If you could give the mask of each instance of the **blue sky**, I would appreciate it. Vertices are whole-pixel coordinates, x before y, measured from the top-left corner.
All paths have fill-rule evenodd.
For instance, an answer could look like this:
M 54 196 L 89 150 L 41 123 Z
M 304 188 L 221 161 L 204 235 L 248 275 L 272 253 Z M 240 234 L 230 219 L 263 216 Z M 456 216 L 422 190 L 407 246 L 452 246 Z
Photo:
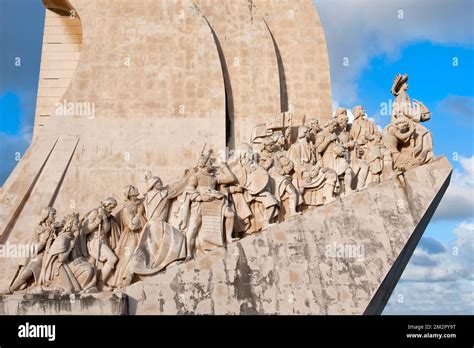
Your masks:
M 474 114 L 474 63 L 473 2 L 469 0 L 315 0 L 326 33 L 330 58 L 334 106 L 352 107 L 360 104 L 364 105 L 369 115 L 381 126 L 385 126 L 390 118 L 381 114 L 381 104 L 391 100 L 390 87 L 396 73 L 409 73 L 410 97 L 423 101 L 433 111 L 433 118 L 426 126 L 433 131 L 437 155 L 447 155 L 455 169 L 453 182 L 435 217 L 430 225 L 385 310 L 385 314 L 473 314 L 474 277 L 473 273 L 474 195 L 474 142 L 473 138 Z M 4 182 L 16 164 L 15 153 L 24 153 L 31 139 L 40 62 L 44 9 L 40 0 L 0 0 L 0 186 Z M 16 57 L 21 58 L 21 66 L 15 66 Z M 349 59 L 349 66 L 343 66 L 344 57 Z
M 31 140 L 34 118 L 42 42 L 44 18 L 44 8 L 41 1 L 31 0 L 0 0 L 0 132 L 0 184 L 1 186 L 15 166 L 18 158 L 17 153 L 23 154 Z

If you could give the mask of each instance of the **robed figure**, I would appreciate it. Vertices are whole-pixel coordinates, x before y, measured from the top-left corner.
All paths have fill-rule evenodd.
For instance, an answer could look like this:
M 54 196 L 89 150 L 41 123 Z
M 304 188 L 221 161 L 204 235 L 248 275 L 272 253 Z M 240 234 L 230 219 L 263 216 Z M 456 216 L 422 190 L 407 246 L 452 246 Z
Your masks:
M 170 208 L 173 201 L 182 194 L 187 183 L 184 179 L 174 184 L 164 187 L 160 178 L 152 176 L 150 172 L 146 177 L 148 191 L 144 196 L 144 202 L 147 222 L 144 227 L 138 246 L 130 263 L 129 268 L 129 276 L 123 284 L 125 286 L 131 283 L 135 274 L 139 276 L 146 276 L 155 274 L 163 270 L 172 264 L 185 259 L 186 257 L 186 238 L 184 233 L 175 228 L 168 223 Z

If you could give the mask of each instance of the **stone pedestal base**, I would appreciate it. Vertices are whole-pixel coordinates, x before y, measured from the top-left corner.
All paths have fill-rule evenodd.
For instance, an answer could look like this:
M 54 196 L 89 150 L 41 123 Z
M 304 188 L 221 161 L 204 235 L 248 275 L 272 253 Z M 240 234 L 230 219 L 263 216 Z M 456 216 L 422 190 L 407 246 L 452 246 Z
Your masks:
M 112 293 L 100 294 L 64 295 L 47 293 L 45 294 L 27 294 L 0 296 L 0 315 L 124 315 L 128 314 L 128 305 L 127 296 L 122 294 L 110 294 Z

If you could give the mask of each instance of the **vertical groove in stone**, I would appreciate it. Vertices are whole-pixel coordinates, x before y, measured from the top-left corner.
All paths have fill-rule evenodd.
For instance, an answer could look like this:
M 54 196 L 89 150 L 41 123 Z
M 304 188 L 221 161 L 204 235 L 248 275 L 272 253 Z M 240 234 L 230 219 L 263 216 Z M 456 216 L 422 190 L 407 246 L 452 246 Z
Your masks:
M 282 113 L 289 111 L 288 94 L 284 65 L 280 50 L 272 32 L 270 28 L 266 22 L 264 22 L 271 36 L 273 44 L 274 44 L 275 52 L 277 58 L 279 74 L 280 92 L 280 108 Z
M 317 118 L 323 123 L 332 117 L 332 107 L 329 62 L 324 32 L 316 10 L 311 0 L 253 0 L 255 7 L 262 13 L 275 41 L 280 53 L 285 72 L 285 79 L 287 90 L 289 110 L 306 115 L 306 119 Z
M 228 134 L 228 142 L 231 148 L 239 147 L 241 143 L 250 141 L 252 129 L 259 124 L 265 123 L 266 119 L 281 112 L 279 73 L 277 58 L 270 33 L 252 0 L 195 0 L 196 4 L 202 12 L 212 28 L 221 51 L 221 62 L 224 62 L 228 108 L 228 122 L 232 134 Z

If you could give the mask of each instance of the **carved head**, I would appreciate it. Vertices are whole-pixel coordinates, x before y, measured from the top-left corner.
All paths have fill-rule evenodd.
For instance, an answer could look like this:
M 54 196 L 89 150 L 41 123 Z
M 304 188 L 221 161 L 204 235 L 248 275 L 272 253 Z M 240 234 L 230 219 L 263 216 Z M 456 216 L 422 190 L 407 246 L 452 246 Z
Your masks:
M 63 227 L 64 225 L 62 232 L 68 234 L 72 236 L 79 231 L 80 222 L 79 218 L 79 214 L 74 213 L 66 216 L 63 222 Z
M 273 152 L 273 151 L 275 144 L 275 140 L 273 138 L 269 137 L 268 137 L 264 139 L 263 144 L 263 149 L 269 152 Z
M 317 119 L 311 119 L 308 123 L 309 132 L 316 134 L 320 132 L 321 130 L 321 128 L 319 124 L 319 120 Z
M 408 89 L 408 75 L 397 74 L 395 78 L 394 77 L 394 82 L 391 89 L 391 93 L 395 96 L 398 96 L 401 91 L 407 91 Z
M 366 111 L 365 111 L 364 107 L 359 105 L 360 106 L 355 106 L 352 110 L 352 114 L 354 115 L 354 119 L 357 119 L 366 115 Z
M 382 142 L 382 135 L 379 131 L 375 131 L 374 136 L 374 140 L 379 143 Z
M 153 176 L 151 172 L 148 172 L 145 177 L 146 184 L 147 186 L 147 190 L 150 191 L 154 189 L 158 190 L 158 191 L 163 189 L 163 184 L 161 178 L 156 176 Z
M 337 123 L 341 128 L 346 129 L 349 123 L 349 118 L 347 113 L 347 109 L 341 108 L 339 108 L 336 112 L 334 117 L 337 122 Z
M 197 166 L 199 168 L 205 168 L 211 166 L 212 166 L 211 159 L 212 151 L 210 150 L 206 153 L 202 153 L 198 161 Z
M 137 199 L 140 194 L 138 190 L 135 186 L 131 185 L 128 185 L 124 187 L 124 195 L 127 200 L 137 200 Z
M 325 127 L 328 132 L 333 133 L 336 131 L 338 125 L 337 121 L 333 119 L 333 120 L 328 121 Z
M 55 222 L 57 212 L 55 208 L 51 207 L 46 207 L 48 208 L 43 209 L 41 213 L 41 219 L 40 223 L 44 223 L 51 224 Z
M 118 204 L 115 198 L 110 197 L 101 202 L 101 205 L 104 209 L 109 215 L 112 214 L 112 213 L 118 205 Z
M 284 148 L 286 145 L 286 141 L 285 136 L 281 133 L 277 135 L 274 140 L 276 145 L 277 145 L 281 148 Z
M 308 135 L 309 130 L 308 127 L 304 126 L 302 126 L 298 128 L 298 139 L 303 139 L 307 137 Z
M 163 185 L 162 181 L 160 177 L 153 177 L 152 182 L 153 188 L 157 190 L 161 190 L 163 189 Z
M 258 160 L 258 156 L 257 154 L 252 147 L 252 146 L 244 142 L 241 146 L 241 151 L 240 160 L 243 165 L 251 165 L 257 162 Z
M 398 129 L 404 132 L 408 131 L 410 127 L 409 118 L 405 116 L 400 116 L 396 118 L 395 124 Z

